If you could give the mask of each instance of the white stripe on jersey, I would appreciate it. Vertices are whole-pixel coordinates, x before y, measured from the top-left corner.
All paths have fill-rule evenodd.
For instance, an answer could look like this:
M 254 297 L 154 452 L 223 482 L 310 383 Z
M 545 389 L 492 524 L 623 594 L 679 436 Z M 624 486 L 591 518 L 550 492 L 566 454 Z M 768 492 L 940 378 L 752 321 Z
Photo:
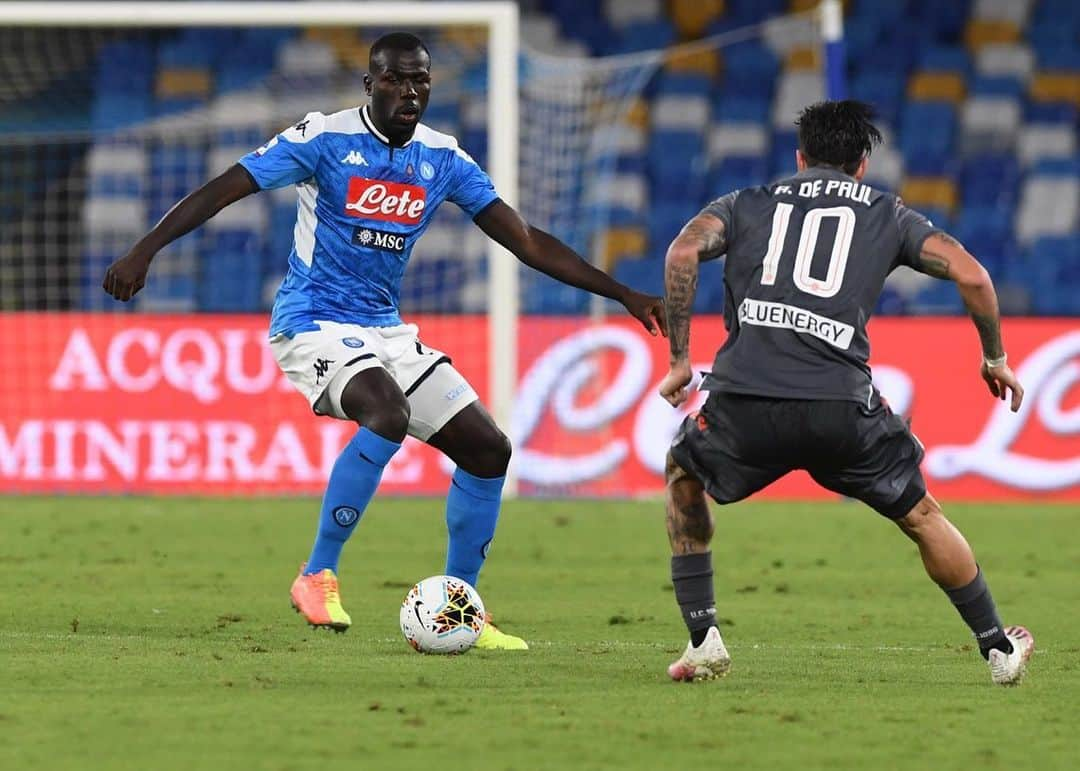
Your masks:
M 297 208 L 297 219 L 294 231 L 294 242 L 297 255 L 306 266 L 311 267 L 315 242 L 315 231 L 317 223 L 315 211 L 319 190 L 317 180 L 313 177 L 295 185 L 298 193 Z

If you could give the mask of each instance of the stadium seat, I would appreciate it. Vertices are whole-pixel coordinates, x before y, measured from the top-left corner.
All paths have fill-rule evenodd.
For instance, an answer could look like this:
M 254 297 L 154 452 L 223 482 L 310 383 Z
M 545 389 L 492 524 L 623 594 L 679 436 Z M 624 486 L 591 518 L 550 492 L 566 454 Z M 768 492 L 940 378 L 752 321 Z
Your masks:
M 795 120 L 802 109 L 809 104 L 823 100 L 825 96 L 824 80 L 819 72 L 784 72 L 779 78 L 772 116 L 773 127 L 784 130 L 792 128 Z
M 1021 192 L 1020 205 L 1016 214 L 1016 236 L 1021 243 L 1028 243 L 1041 236 L 1060 236 L 1069 234 L 1078 229 L 1078 213 L 1080 209 L 1080 179 L 1073 177 L 1059 177 L 1029 176 L 1024 183 Z
M 670 72 L 677 72 L 698 73 L 713 81 L 718 77 L 722 70 L 722 57 L 718 51 L 706 49 L 673 55 L 668 58 L 666 66 Z
M 1039 102 L 1067 102 L 1080 109 L 1080 77 L 1076 73 L 1062 72 L 1038 72 L 1032 78 L 1029 91 L 1031 100 Z
M 1021 38 L 1021 31 L 1019 25 L 1009 21 L 999 20 L 985 20 L 973 18 L 966 27 L 964 37 L 965 43 L 970 50 L 977 51 L 985 46 L 1015 43 Z
M 955 72 L 924 72 L 915 73 L 909 81 L 907 91 L 908 98 L 913 100 L 949 102 L 955 104 L 961 102 L 965 96 L 965 83 L 963 75 Z
M 960 177 L 961 196 L 966 216 L 970 207 L 993 207 L 1003 210 L 1013 205 L 1016 199 L 1019 176 L 1019 167 L 1014 155 L 1010 153 L 990 153 L 974 155 L 965 158 Z
M 989 44 L 980 48 L 975 55 L 975 70 L 981 74 L 992 77 L 1012 77 L 1022 82 L 1027 82 L 1034 71 L 1035 59 L 1033 53 L 1026 44 Z
M 1043 158 L 1054 157 L 1071 157 L 1078 152 L 1077 134 L 1075 130 L 1067 124 L 1050 124 L 1037 123 L 1025 125 L 1020 131 L 1017 146 L 1018 157 L 1023 166 L 1028 166 Z
M 971 67 L 971 63 L 968 52 L 960 46 L 946 46 L 930 45 L 921 49 L 918 56 L 918 66 L 920 70 L 931 73 L 951 73 L 966 79 Z
M 780 175 L 771 173 L 767 160 L 761 156 L 733 156 L 725 156 L 720 162 L 714 165 L 710 173 L 708 187 L 708 198 L 713 199 L 731 191 L 764 184 L 772 177 Z M 788 160 L 788 172 L 794 172 L 794 161 L 793 157 Z
M 1021 103 L 1014 97 L 980 97 L 967 100 L 963 105 L 961 111 L 961 146 L 963 154 L 970 154 L 978 152 L 1010 150 L 1015 144 L 1022 119 Z
M 681 38 L 686 39 L 693 39 L 701 37 L 709 25 L 724 13 L 724 0 L 671 0 L 670 5 L 672 19 Z
M 769 135 L 761 125 L 756 123 L 720 123 L 714 125 L 709 137 L 708 149 L 710 163 L 714 164 L 728 156 L 764 156 L 769 148 Z
M 647 232 L 641 227 L 620 227 L 607 229 L 598 234 L 596 242 L 600 245 L 601 253 L 602 267 L 607 270 L 620 261 L 629 258 L 638 258 L 646 254 L 648 243 Z

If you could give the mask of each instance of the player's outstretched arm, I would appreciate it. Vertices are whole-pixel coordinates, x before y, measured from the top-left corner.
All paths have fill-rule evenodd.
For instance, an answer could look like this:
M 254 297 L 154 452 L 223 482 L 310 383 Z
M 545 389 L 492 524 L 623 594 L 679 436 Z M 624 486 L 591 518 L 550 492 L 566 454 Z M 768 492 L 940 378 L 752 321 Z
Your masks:
M 690 396 L 687 387 L 693 378 L 689 355 L 690 322 L 697 285 L 700 262 L 718 257 L 726 251 L 723 220 L 710 214 L 701 213 L 687 223 L 668 249 L 665 262 L 665 307 L 667 315 L 670 355 L 670 368 L 660 387 L 660 394 L 675 407 L 681 404 Z
M 514 254 L 523 263 L 564 283 L 620 302 L 652 335 L 667 334 L 661 298 L 640 293 L 616 281 L 606 273 L 594 267 L 558 239 L 526 222 L 517 211 L 502 201 L 496 201 L 477 215 L 474 221 L 484 233 Z
M 183 199 L 170 209 L 151 231 L 138 242 L 128 253 L 111 264 L 105 274 L 102 286 L 107 293 L 120 301 L 129 301 L 145 284 L 146 277 L 152 258 L 166 245 L 204 223 L 226 206 L 258 190 L 250 174 L 240 165 L 236 164 Z
M 938 278 L 951 280 L 956 283 L 964 303 L 978 332 L 982 346 L 983 360 L 980 372 L 992 395 L 1004 401 L 1011 391 L 1010 409 L 1015 412 L 1020 408 L 1025 391 L 1007 364 L 1001 336 L 999 310 L 997 297 L 991 278 L 983 266 L 953 237 L 945 233 L 934 233 L 926 238 L 922 246 L 917 267 L 922 272 Z

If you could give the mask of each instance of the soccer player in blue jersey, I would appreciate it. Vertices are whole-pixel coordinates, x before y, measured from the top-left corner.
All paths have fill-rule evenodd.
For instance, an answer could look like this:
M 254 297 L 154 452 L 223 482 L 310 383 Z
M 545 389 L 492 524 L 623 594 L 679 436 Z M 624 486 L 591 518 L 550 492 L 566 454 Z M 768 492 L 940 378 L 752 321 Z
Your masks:
M 444 452 L 456 465 L 445 507 L 449 541 L 445 572 L 475 585 L 495 531 L 504 479 L 511 453 L 510 443 L 447 356 L 420 343 L 416 326 L 402 323 L 398 310 L 400 283 L 413 246 L 442 202 L 449 199 L 469 214 L 479 228 L 527 265 L 572 286 L 619 301 L 653 334 L 665 331 L 661 299 L 633 291 L 592 266 L 552 235 L 532 226 L 498 197 L 489 178 L 452 137 L 420 124 L 431 91 L 430 54 L 419 37 L 401 32 L 385 35 L 373 44 L 364 81 L 369 104 L 328 115 L 315 111 L 179 202 L 142 240 L 107 269 L 102 287 L 117 300 L 129 301 L 145 283 L 151 260 L 162 247 L 207 221 L 225 206 L 260 190 L 296 185 L 298 214 L 288 272 L 277 294 L 271 316 L 270 345 L 280 367 L 317 413 L 355 422 L 360 426 L 333 466 L 323 501 L 314 548 L 290 589 L 293 607 L 313 626 L 345 631 L 352 622 L 340 603 L 337 574 L 340 553 L 374 494 L 383 470 L 409 434 Z M 526 642 L 487 624 L 476 646 L 493 649 L 526 649 Z

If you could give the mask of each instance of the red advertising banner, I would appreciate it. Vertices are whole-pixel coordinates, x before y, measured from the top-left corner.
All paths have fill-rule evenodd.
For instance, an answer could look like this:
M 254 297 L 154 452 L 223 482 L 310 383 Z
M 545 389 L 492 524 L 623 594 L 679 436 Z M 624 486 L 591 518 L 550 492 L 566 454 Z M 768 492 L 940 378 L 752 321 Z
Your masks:
M 0 314 L 0 492 L 72 492 L 186 494 L 319 494 L 334 459 L 354 430 L 350 423 L 313 415 L 306 402 L 279 372 L 267 346 L 264 316 L 37 314 Z M 913 429 L 928 449 L 924 469 L 931 491 L 946 499 L 1039 499 L 1080 501 L 1080 325 L 1074 320 L 1007 319 L 1004 332 L 1011 363 L 1028 392 L 1018 415 L 990 397 L 978 376 L 978 337 L 966 319 L 887 319 L 871 325 L 875 380 L 895 410 L 913 417 Z M 675 411 L 655 393 L 666 368 L 666 346 L 623 318 L 598 325 L 583 318 L 521 318 L 519 381 L 511 433 L 521 492 L 542 495 L 634 496 L 660 493 L 665 450 L 681 418 L 704 400 L 698 393 L 685 411 Z M 425 344 L 445 351 L 483 395 L 487 381 L 486 318 L 437 316 L 417 319 Z M 381 490 L 399 494 L 444 494 L 451 469 L 433 449 L 410 439 L 385 471 Z M 721 318 L 695 318 L 692 349 L 699 369 L 706 369 L 724 334 Z M 831 497 L 804 474 L 795 472 L 761 495 L 805 499 Z

